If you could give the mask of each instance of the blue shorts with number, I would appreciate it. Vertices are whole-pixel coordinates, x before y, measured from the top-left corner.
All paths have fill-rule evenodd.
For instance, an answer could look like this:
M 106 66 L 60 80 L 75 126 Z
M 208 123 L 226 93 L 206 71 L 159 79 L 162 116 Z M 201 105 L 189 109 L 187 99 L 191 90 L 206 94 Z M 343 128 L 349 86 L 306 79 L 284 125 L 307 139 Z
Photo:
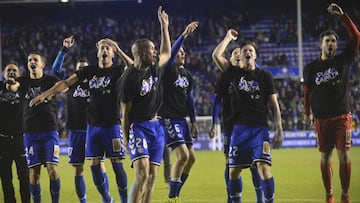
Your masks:
M 97 158 L 101 159 L 104 155 L 108 158 L 125 158 L 125 147 L 123 143 L 123 139 L 121 131 L 121 127 L 120 124 L 111 125 L 107 126 L 96 126 L 88 124 L 87 129 L 86 143 L 85 154 L 87 159 Z
M 37 133 L 24 133 L 24 141 L 26 153 L 28 167 L 30 168 L 44 163 L 53 164 L 59 164 L 59 151 L 60 153 L 59 144 L 59 136 L 58 131 L 54 130 L 52 131 Z
M 165 135 L 165 142 L 166 146 L 171 148 L 172 150 L 174 149 L 181 144 L 192 145 L 192 138 L 190 133 L 188 123 L 187 125 L 186 119 L 160 119 L 160 123 L 163 128 Z
M 84 163 L 85 155 L 85 149 L 86 135 L 86 131 L 78 131 L 68 130 L 68 163 L 74 165 L 79 165 Z
M 229 167 L 248 167 L 252 166 L 256 162 L 265 162 L 271 165 L 272 164 L 271 155 L 270 141 L 269 134 L 269 129 L 266 127 L 251 127 L 244 125 L 235 125 L 231 137 L 229 153 Z
M 163 130 L 158 121 L 147 121 L 143 122 L 135 122 L 131 124 L 130 128 L 128 146 L 130 155 L 131 163 L 141 158 L 149 158 L 150 163 L 160 165 L 162 159 L 164 147 L 164 134 Z

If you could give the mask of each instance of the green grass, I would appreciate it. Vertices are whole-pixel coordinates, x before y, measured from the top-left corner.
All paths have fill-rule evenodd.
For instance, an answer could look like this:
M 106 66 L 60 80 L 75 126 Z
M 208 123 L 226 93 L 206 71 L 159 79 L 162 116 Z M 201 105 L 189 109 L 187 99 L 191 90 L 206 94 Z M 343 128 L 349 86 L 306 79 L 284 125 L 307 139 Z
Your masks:
M 316 148 L 295 148 L 291 149 L 282 149 L 273 151 L 273 163 L 272 172 L 275 178 L 276 202 L 283 203 L 289 202 L 294 203 L 308 202 L 309 203 L 324 202 L 324 191 L 321 178 L 319 166 L 320 154 Z M 182 202 L 195 202 L 218 203 L 225 202 L 226 196 L 223 174 L 224 168 L 224 158 L 222 152 L 218 151 L 197 151 L 197 160 L 181 193 Z M 65 203 L 70 203 L 77 202 L 73 181 L 73 171 L 72 167 L 68 165 L 66 156 L 62 156 L 59 168 L 61 179 L 61 197 L 60 202 Z M 350 193 L 352 202 L 360 202 L 360 147 L 354 147 L 351 149 L 352 161 L 352 178 Z M 243 172 L 243 202 L 255 202 L 255 195 L 251 179 L 249 169 Z M 167 196 L 168 191 L 165 186 L 163 175 L 163 168 L 161 167 L 159 173 L 153 198 L 153 202 L 164 202 Z M 87 186 L 87 198 L 89 203 L 101 202 L 100 196 L 93 185 L 88 163 L 86 163 L 85 177 Z M 340 199 L 341 192 L 338 171 L 338 163 L 335 151 L 334 152 L 333 160 L 334 172 L 334 177 L 333 181 L 336 201 Z M 42 168 L 41 184 L 42 188 L 42 196 L 43 202 L 51 202 L 49 188 L 49 183 L 46 170 Z M 111 195 L 119 202 L 119 197 L 116 187 L 116 183 L 110 162 L 106 160 L 107 170 L 110 182 Z M 133 180 L 133 171 L 129 166 L 129 159 L 123 160 L 127 171 L 129 186 Z M 16 188 L 17 198 L 19 201 L 18 184 L 15 174 L 14 183 Z M 4 199 L 0 193 L 0 202 Z

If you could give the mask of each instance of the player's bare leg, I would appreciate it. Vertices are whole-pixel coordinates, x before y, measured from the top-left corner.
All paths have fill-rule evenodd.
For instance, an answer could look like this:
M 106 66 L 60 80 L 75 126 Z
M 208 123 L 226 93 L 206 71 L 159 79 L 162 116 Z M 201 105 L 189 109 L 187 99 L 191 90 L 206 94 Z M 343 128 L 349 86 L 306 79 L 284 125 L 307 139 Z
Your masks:
M 150 168 L 149 158 L 142 158 L 138 159 L 133 162 L 133 166 L 135 174 L 135 179 L 133 184 L 134 188 L 132 193 L 131 196 L 131 203 L 137 203 L 142 202 L 144 193 L 146 189 L 145 185 L 147 185 L 147 182 L 149 178 L 149 174 Z
M 337 150 L 339 161 L 339 171 L 341 183 L 342 193 L 341 199 L 341 203 L 350 203 L 349 190 L 350 186 L 351 172 L 351 165 L 350 154 L 349 150 L 341 151 L 343 150 Z
M 331 159 L 332 161 L 332 151 L 326 153 L 325 152 L 321 152 L 321 166 L 320 164 L 321 169 L 323 184 L 325 189 L 326 195 L 326 202 L 329 203 L 333 203 L 334 201 L 334 197 L 332 185 L 332 178 L 333 174 L 332 165 Z

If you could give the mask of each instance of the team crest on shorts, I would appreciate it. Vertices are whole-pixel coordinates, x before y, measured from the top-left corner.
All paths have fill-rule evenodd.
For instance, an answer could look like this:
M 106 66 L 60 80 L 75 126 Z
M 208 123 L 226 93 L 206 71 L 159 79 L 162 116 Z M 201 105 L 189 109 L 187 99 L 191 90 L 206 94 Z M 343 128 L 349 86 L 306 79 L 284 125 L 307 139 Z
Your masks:
M 114 152 L 118 152 L 121 151 L 121 142 L 119 138 L 115 138 L 117 139 L 113 139 L 112 142 L 113 150 Z
M 59 145 L 54 145 L 54 155 L 55 157 L 59 157 L 60 152 Z
M 270 144 L 268 141 L 264 141 L 263 144 L 263 154 L 265 154 L 270 155 L 271 151 Z

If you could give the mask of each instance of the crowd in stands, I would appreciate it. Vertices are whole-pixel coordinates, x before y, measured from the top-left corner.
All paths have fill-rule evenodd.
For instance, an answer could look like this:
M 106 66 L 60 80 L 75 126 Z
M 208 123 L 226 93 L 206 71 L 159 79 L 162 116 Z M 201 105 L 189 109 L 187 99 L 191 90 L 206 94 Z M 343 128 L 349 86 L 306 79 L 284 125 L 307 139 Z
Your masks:
M 75 35 L 76 45 L 70 51 L 65 61 L 64 66 L 68 74 L 74 72 L 75 61 L 79 58 L 85 57 L 93 64 L 96 60 L 96 49 L 95 44 L 101 37 L 109 37 L 116 40 L 120 46 L 127 54 L 131 55 L 130 46 L 134 39 L 146 37 L 159 42 L 159 24 L 156 18 L 156 9 L 145 12 L 134 11 L 131 16 L 129 12 L 113 12 L 111 9 L 101 13 L 101 6 L 97 11 L 84 9 L 80 11 L 72 11 L 59 10 L 52 12 L 46 11 L 34 21 L 22 22 L 24 18 L 6 18 L 6 22 L 1 22 L 2 44 L 2 66 L 11 61 L 21 61 L 15 47 L 16 41 L 20 41 L 28 51 L 38 50 L 47 56 L 47 65 L 46 72 L 51 74 L 51 64 L 62 44 L 62 40 L 70 35 Z M 195 35 L 186 40 L 185 47 L 187 54 L 187 67 L 191 72 L 195 80 L 194 98 L 198 117 L 211 115 L 214 84 L 219 73 L 211 58 L 211 53 L 216 44 L 221 40 L 229 28 L 236 28 L 240 33 L 238 41 L 250 39 L 242 30 L 260 20 L 262 16 L 220 7 L 220 8 L 204 11 L 199 11 L 195 9 L 181 13 L 176 12 L 170 13 L 170 33 L 172 39 L 176 39 L 188 22 L 195 20 L 199 21 L 200 25 Z M 309 128 L 302 123 L 303 111 L 303 90 L 300 78 L 279 78 L 274 82 L 279 95 L 279 99 L 285 130 L 304 130 Z M 272 27 L 269 33 L 259 32 L 251 38 L 260 44 L 267 43 L 275 43 L 281 46 L 291 43 L 297 43 L 296 16 L 292 16 L 296 10 L 290 15 L 282 14 L 274 15 Z M 340 36 L 344 34 L 339 21 L 333 20 L 329 21 L 326 15 L 319 15 L 318 11 L 310 14 L 304 14 L 304 21 L 312 23 L 303 23 L 304 40 L 317 39 L 320 31 L 330 27 L 339 32 Z M 356 70 L 350 82 L 353 113 L 354 120 L 359 128 L 360 104 L 360 83 Z M 261 59 L 261 48 L 259 61 L 262 67 L 272 66 L 287 67 L 289 63 L 286 53 L 276 54 L 270 59 Z M 61 101 L 59 116 L 63 121 L 67 117 L 63 113 L 64 105 Z M 355 21 L 359 25 L 360 13 L 352 12 Z M 354 63 L 354 69 L 360 69 L 360 62 Z M 21 68 L 25 68 L 24 64 L 19 64 Z M 121 59 L 116 62 L 121 65 Z M 263 16 L 269 17 L 269 13 Z M 238 46 L 234 42 L 233 47 Z M 63 97 L 58 100 L 63 101 Z M 347 39 L 346 35 L 343 39 Z

